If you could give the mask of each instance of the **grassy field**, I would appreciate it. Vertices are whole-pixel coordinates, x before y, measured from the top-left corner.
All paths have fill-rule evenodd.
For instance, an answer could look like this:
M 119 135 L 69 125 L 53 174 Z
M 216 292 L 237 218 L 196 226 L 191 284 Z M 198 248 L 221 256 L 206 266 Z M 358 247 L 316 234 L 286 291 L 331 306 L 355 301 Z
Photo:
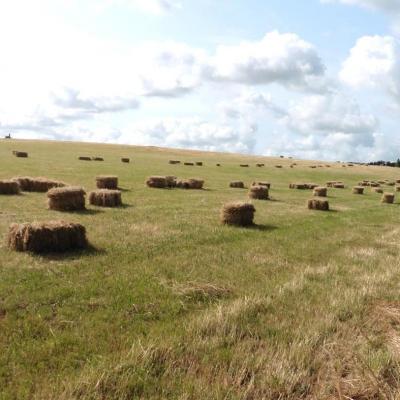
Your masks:
M 1 140 L 0 145 L 0 179 L 21 175 L 44 176 L 83 186 L 88 191 L 95 188 L 95 176 L 99 174 L 118 174 L 125 206 L 116 210 L 89 206 L 87 212 L 65 213 L 47 210 L 45 193 L 25 193 L 19 196 L 0 196 L 0 399 L 75 399 L 96 400 L 167 399 L 400 399 L 400 269 L 400 210 L 398 202 L 392 205 L 380 204 L 380 195 L 366 189 L 365 195 L 353 195 L 350 188 L 362 179 L 400 179 L 400 170 L 392 168 L 355 166 L 345 168 L 333 162 L 331 168 L 309 169 L 315 162 L 296 161 L 298 165 L 291 170 L 288 166 L 294 160 L 111 145 Z M 5 242 L 9 223 L 60 219 L 85 224 L 93 250 L 65 255 L 36 256 L 8 251 Z M 246 229 L 223 226 L 218 222 L 221 205 L 230 200 L 247 200 L 247 190 L 228 188 L 230 180 L 269 180 L 272 184 L 270 201 L 253 201 L 256 208 L 255 227 Z M 330 180 L 344 180 L 347 189 L 329 189 L 330 212 L 309 211 L 305 205 L 312 192 L 287 189 L 290 182 L 303 181 L 323 184 Z M 150 189 L 143 184 L 147 176 L 160 174 L 203 178 L 206 183 L 203 191 Z M 169 164 L 168 159 L 205 162 L 203 168 Z M 104 162 L 78 162 L 78 155 L 103 156 Z M 12 150 L 29 151 L 29 159 L 14 158 Z M 130 165 L 119 162 L 123 156 L 132 158 Z M 266 163 L 265 168 L 255 168 L 256 161 Z M 250 168 L 240 168 L 238 163 L 250 163 Z

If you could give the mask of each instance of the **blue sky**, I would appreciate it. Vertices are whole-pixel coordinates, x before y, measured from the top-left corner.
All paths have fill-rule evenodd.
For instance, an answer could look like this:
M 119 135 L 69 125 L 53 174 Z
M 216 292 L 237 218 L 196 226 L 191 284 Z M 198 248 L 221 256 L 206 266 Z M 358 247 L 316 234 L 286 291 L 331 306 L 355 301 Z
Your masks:
M 283 154 L 301 158 L 356 161 L 400 158 L 400 142 L 397 132 L 400 112 L 400 0 L 77 0 L 3 0 L 0 6 L 0 134 L 12 133 L 17 138 L 37 138 L 151 145 L 271 155 Z

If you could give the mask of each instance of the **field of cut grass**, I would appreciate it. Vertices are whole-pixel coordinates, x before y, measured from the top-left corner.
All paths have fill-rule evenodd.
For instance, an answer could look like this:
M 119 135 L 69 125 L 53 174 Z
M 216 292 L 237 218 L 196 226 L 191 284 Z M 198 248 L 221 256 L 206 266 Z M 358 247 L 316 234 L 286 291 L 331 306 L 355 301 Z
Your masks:
M 351 188 L 361 179 L 399 179 L 400 169 L 358 166 L 344 168 L 339 164 L 313 169 L 308 166 L 325 163 L 141 147 L 75 143 L 1 140 L 0 145 L 0 179 L 23 175 L 42 176 L 82 186 L 88 191 L 95 189 L 95 175 L 118 174 L 124 206 L 115 210 L 88 206 L 87 212 L 65 213 L 47 210 L 45 193 L 24 193 L 19 196 L 0 196 L 0 399 L 80 399 L 85 400 L 188 399 L 400 399 L 400 211 L 398 199 L 393 205 L 380 204 L 380 196 L 366 188 L 364 196 L 351 194 Z M 93 249 L 65 255 L 37 256 L 9 251 L 5 244 L 9 225 L 14 222 L 46 221 L 53 219 L 84 223 Z M 247 199 L 247 190 L 227 187 L 231 180 L 243 180 L 249 186 L 253 180 L 266 180 L 272 183 L 270 201 L 253 201 L 256 208 L 255 226 L 247 229 L 224 226 L 219 223 L 220 208 L 226 201 Z M 288 190 L 289 182 L 304 181 L 322 184 L 331 180 L 342 180 L 347 189 L 328 189 L 331 212 L 310 211 L 305 207 L 312 191 Z M 150 189 L 143 184 L 148 175 L 173 175 L 184 178 L 198 177 L 205 179 L 205 190 Z M 203 168 L 169 164 L 168 159 L 205 162 Z M 104 162 L 77 161 L 83 155 L 104 157 Z M 12 149 L 30 152 L 27 159 L 13 157 Z M 120 157 L 131 157 L 131 164 L 121 164 Z M 265 163 L 265 168 L 255 168 L 257 162 Z M 250 168 L 240 168 L 239 163 L 248 163 Z

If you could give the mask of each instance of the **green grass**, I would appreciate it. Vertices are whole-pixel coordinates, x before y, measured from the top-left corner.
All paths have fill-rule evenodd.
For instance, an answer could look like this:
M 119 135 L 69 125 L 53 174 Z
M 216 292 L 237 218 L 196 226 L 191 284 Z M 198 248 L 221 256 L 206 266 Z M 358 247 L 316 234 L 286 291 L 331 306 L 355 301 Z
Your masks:
M 379 195 L 367 189 L 364 195 L 352 195 L 350 188 L 362 179 L 400 179 L 400 170 L 380 167 L 342 167 L 336 163 L 330 168 L 309 169 L 312 162 L 299 161 L 294 169 L 287 168 L 292 160 L 126 146 L 72 143 L 2 140 L 0 144 L 0 179 L 21 175 L 44 176 L 83 186 L 88 192 L 95 187 L 95 175 L 118 174 L 125 206 L 118 209 L 106 209 L 89 206 L 86 213 L 63 213 L 47 210 L 45 194 L 35 193 L 0 197 L 0 399 L 116 399 L 330 399 L 334 398 L 393 399 L 400 394 L 400 304 L 399 300 L 400 204 L 382 205 Z M 8 251 L 5 242 L 9 223 L 62 219 L 85 224 L 90 242 L 96 250 L 65 255 L 36 256 Z M 219 223 L 219 212 L 224 202 L 247 199 L 247 190 L 228 188 L 231 180 L 244 180 L 248 186 L 254 179 L 272 182 L 271 201 L 255 201 L 257 227 L 249 229 L 224 226 Z M 347 189 L 328 189 L 331 212 L 308 211 L 305 205 L 311 191 L 288 190 L 288 183 L 298 181 L 324 183 L 330 180 L 344 180 Z M 206 190 L 199 191 L 149 189 L 143 184 L 148 175 L 170 175 L 204 178 Z M 203 168 L 169 164 L 168 159 L 205 162 Z M 103 156 L 104 162 L 78 162 L 78 155 Z M 16 159 L 10 152 L 15 149 L 29 152 L 29 159 Z M 119 162 L 124 155 L 131 158 L 130 165 Z M 255 168 L 256 161 L 266 163 L 265 168 Z M 240 168 L 239 163 L 249 163 L 251 168 Z

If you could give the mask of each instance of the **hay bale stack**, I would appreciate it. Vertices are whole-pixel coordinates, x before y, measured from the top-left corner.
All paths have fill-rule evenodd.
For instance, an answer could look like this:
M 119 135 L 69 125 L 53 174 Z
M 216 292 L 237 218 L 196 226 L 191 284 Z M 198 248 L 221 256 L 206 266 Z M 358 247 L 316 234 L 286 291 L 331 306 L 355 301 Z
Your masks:
M 130 163 L 130 159 L 128 158 L 124 158 L 126 157 L 122 158 L 121 157 L 121 162 L 126 163 Z
M 267 187 L 263 186 L 252 186 L 249 191 L 249 196 L 251 199 L 268 200 L 269 198 L 269 191 Z
M 117 176 L 113 176 L 109 175 L 111 176 L 97 176 L 96 179 L 96 185 L 98 189 L 118 189 L 118 178 Z
M 177 177 L 173 176 L 165 176 L 167 187 L 172 188 L 176 187 Z
M 167 180 L 165 176 L 150 176 L 145 182 L 148 187 L 155 188 L 166 188 L 167 186 Z
M 100 157 L 93 157 L 92 160 L 95 161 L 104 161 L 104 158 Z
M 232 188 L 245 188 L 244 182 L 240 181 L 232 181 L 229 186 Z
M 78 160 L 79 158 L 79 160 L 88 161 L 92 161 L 92 158 L 87 156 L 79 156 Z
M 360 186 L 355 186 L 354 188 L 353 186 L 352 192 L 353 194 L 357 194 L 360 195 L 364 194 L 364 187 Z
M 247 164 L 240 164 L 240 167 L 247 168 L 250 166 Z
M 70 186 L 70 187 L 55 188 L 51 189 L 47 192 L 48 202 L 49 209 L 53 210 L 62 211 L 74 211 L 85 210 L 85 196 L 86 194 L 82 187 L 74 187 Z
M 388 193 L 384 192 L 382 197 L 381 200 L 382 203 L 385 203 L 390 204 L 394 203 L 395 195 L 392 193 Z
M 315 196 L 322 197 L 326 197 L 327 195 L 327 188 L 325 187 L 315 187 L 313 190 L 313 195 Z
M 8 247 L 13 250 L 18 251 L 26 251 L 35 253 L 56 252 L 64 252 L 69 250 L 82 249 L 88 246 L 85 227 L 80 224 L 74 223 L 69 223 L 62 221 L 50 221 L 45 223 L 17 224 L 11 224 L 8 235 Z
M 61 187 L 65 187 L 66 185 L 64 182 L 51 180 L 45 177 L 34 177 L 36 178 L 28 177 L 16 177 L 11 179 L 18 183 L 22 191 L 31 192 L 37 192 L 44 193 L 53 188 Z
M 308 205 L 308 209 L 312 210 L 329 211 L 329 204 L 328 200 L 314 199 L 309 199 L 307 205 Z
M 373 187 L 372 186 L 371 191 L 377 193 L 381 193 L 379 194 L 383 193 L 383 189 L 379 187 Z
M 117 207 L 122 205 L 121 193 L 122 192 L 118 190 L 101 189 L 94 191 L 89 193 L 89 204 L 102 207 Z
M 203 162 L 196 162 L 196 164 L 195 162 L 196 166 L 203 166 Z
M 258 182 L 254 182 L 253 181 L 252 186 L 264 186 L 268 188 L 269 190 L 271 186 L 271 183 L 263 181 L 256 181 Z
M 18 151 L 14 151 L 13 153 L 16 157 L 21 158 L 28 158 L 28 153 L 26 152 Z
M 184 162 L 184 165 L 187 166 L 194 166 L 194 163 L 192 162 Z
M 221 211 L 221 222 L 224 224 L 239 226 L 249 226 L 253 224 L 255 209 L 254 205 L 248 203 L 236 202 L 232 202 L 224 205 Z
M 179 164 L 182 162 L 178 160 L 169 160 L 169 164 L 173 165 L 178 164 Z
M 0 195 L 16 195 L 20 194 L 21 188 L 20 190 L 20 186 L 17 181 L 11 180 L 0 180 Z

